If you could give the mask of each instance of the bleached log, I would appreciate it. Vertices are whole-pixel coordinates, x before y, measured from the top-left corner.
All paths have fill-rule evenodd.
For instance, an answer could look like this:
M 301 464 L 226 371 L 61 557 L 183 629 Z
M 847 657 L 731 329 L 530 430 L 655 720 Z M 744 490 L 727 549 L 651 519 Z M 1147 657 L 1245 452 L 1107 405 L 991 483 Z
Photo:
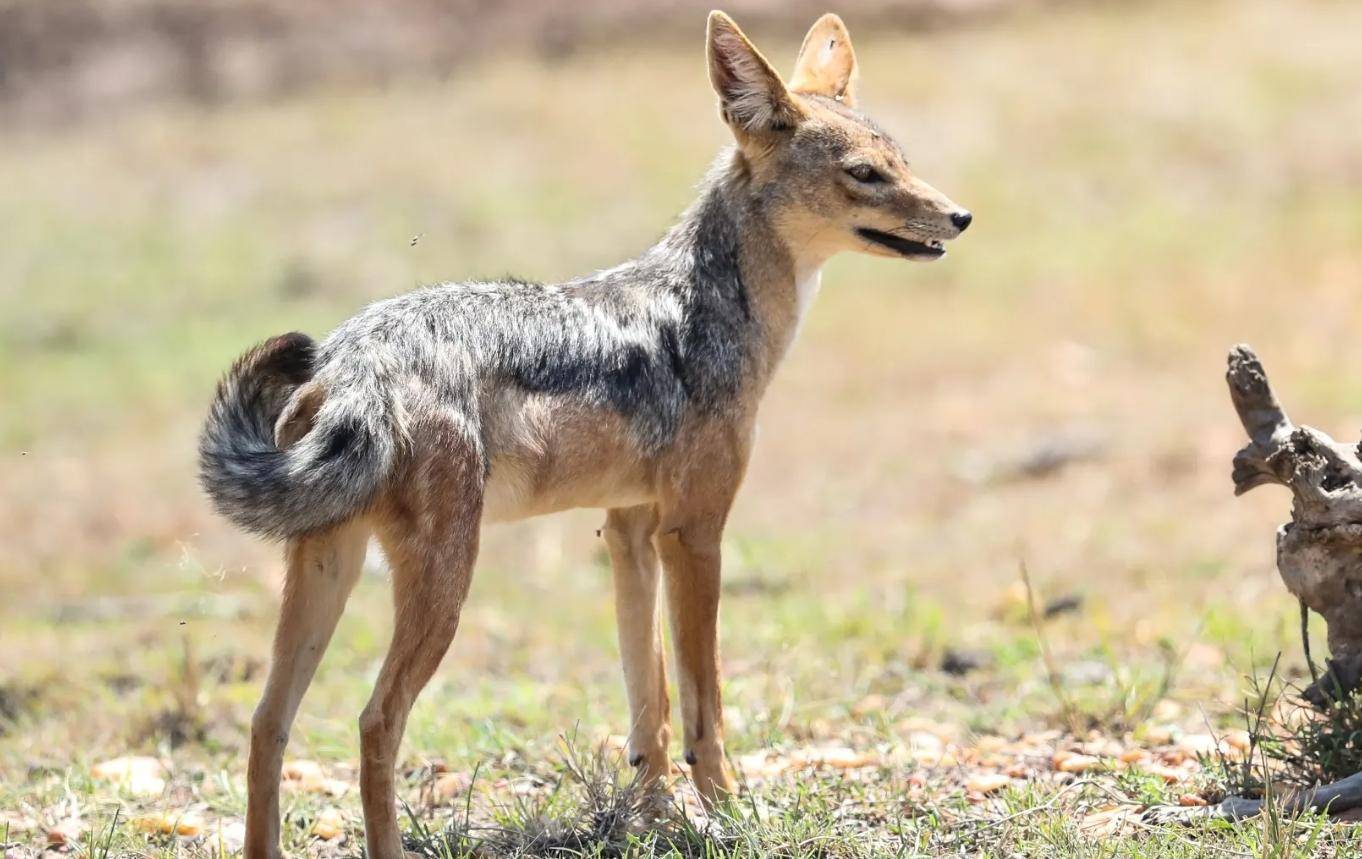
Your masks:
M 1326 620 L 1331 657 L 1324 675 L 1304 691 L 1305 697 L 1318 706 L 1356 688 L 1362 675 L 1362 464 L 1357 447 L 1339 443 L 1316 429 L 1292 424 L 1273 393 L 1260 360 L 1248 346 L 1234 346 L 1229 355 L 1227 377 L 1232 400 L 1250 441 L 1234 458 L 1233 474 L 1236 496 L 1262 485 L 1274 483 L 1288 487 L 1293 493 L 1292 520 L 1277 531 L 1277 567 L 1288 590 Z
M 1286 486 L 1293 494 L 1292 519 L 1277 531 L 1277 568 L 1289 591 L 1327 621 L 1330 656 L 1325 673 L 1304 691 L 1304 697 L 1319 708 L 1357 689 L 1362 673 L 1362 449 L 1337 442 L 1321 431 L 1292 424 L 1273 392 L 1260 360 L 1248 346 L 1238 345 L 1229 352 L 1227 377 L 1232 401 L 1250 442 L 1234 456 L 1232 473 L 1236 496 L 1268 483 Z M 1275 806 L 1288 817 L 1308 810 L 1335 814 L 1362 807 L 1362 776 L 1361 772 L 1325 786 L 1279 793 Z M 1231 795 L 1217 805 L 1202 807 L 1158 806 L 1148 809 L 1143 817 L 1149 823 L 1185 823 L 1209 819 L 1235 821 L 1260 814 L 1267 801 Z
M 1362 807 L 1362 772 L 1330 784 L 1309 789 L 1279 793 L 1275 801 L 1277 809 L 1285 816 L 1294 816 L 1307 811 L 1335 814 Z M 1188 823 L 1206 819 L 1235 821 L 1258 815 L 1264 808 L 1267 801 L 1240 797 L 1229 797 L 1215 805 L 1199 807 L 1157 806 L 1148 809 L 1143 816 L 1146 822 L 1159 824 Z

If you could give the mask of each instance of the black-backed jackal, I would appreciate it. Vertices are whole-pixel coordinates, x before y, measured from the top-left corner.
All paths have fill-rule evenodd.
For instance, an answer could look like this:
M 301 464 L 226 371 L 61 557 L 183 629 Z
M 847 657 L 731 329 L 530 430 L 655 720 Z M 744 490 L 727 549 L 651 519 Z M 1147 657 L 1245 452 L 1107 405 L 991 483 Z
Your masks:
M 624 265 L 565 283 L 471 282 L 442 284 L 373 304 L 318 343 L 299 333 L 274 338 L 242 356 L 218 388 L 201 441 L 202 481 L 220 511 L 246 529 L 286 541 L 287 575 L 269 679 L 252 723 L 248 776 L 247 856 L 258 859 L 279 854 L 279 778 L 290 725 L 360 571 L 369 537 L 377 536 L 391 566 L 395 608 L 394 636 L 371 699 L 360 717 L 362 798 L 370 859 L 401 857 L 393 768 L 409 710 L 453 639 L 474 566 L 482 524 L 580 507 L 604 508 L 630 713 L 629 758 L 652 779 L 669 774 L 670 713 L 657 605 L 659 579 L 665 583 L 682 715 L 684 755 L 699 792 L 709 801 L 733 788 L 724 760 L 717 635 L 721 533 L 748 459 L 759 401 L 818 288 L 822 263 L 841 250 L 905 259 L 932 260 L 970 223 L 970 214 L 915 176 L 892 137 L 855 109 L 856 59 L 840 18 L 825 14 L 806 35 L 790 82 L 784 82 L 729 17 L 715 11 L 708 20 L 708 74 L 736 143 L 716 160 L 694 204 L 656 245 Z

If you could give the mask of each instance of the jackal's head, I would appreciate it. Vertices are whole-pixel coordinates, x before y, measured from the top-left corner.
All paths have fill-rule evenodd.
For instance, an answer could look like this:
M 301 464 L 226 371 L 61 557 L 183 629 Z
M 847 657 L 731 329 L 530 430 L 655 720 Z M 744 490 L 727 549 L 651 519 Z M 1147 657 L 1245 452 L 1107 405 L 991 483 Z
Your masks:
M 708 24 L 709 75 L 720 100 L 720 113 L 734 134 L 753 188 L 769 202 L 778 229 L 791 247 L 825 256 L 846 249 L 915 260 L 930 260 L 944 256 L 944 242 L 958 236 L 971 223 L 972 214 L 914 175 L 900 146 L 874 122 L 856 110 L 855 85 L 858 67 L 848 32 L 838 15 L 827 13 L 815 23 L 803 41 L 791 80 L 786 84 L 727 14 L 712 11 Z

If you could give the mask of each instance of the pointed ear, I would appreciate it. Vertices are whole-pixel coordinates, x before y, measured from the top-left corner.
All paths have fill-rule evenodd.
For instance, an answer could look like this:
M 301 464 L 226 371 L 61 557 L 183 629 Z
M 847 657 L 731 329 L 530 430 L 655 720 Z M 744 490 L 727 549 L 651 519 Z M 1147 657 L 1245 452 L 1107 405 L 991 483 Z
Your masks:
M 854 107 L 854 87 L 857 74 L 857 64 L 848 31 L 838 15 L 828 12 L 814 24 L 806 36 L 798 56 L 789 89 L 795 92 L 815 94 L 833 98 Z
M 802 112 L 778 75 L 732 19 L 722 12 L 710 12 L 707 31 L 707 50 L 710 80 L 720 100 L 721 117 L 737 132 L 749 135 L 771 134 L 793 128 Z

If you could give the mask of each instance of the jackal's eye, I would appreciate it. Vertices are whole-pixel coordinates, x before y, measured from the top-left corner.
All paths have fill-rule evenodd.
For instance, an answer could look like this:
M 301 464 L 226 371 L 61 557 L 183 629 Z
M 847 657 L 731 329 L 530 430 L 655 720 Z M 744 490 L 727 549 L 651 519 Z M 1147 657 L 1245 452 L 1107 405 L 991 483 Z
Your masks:
M 859 182 L 868 184 L 881 183 L 886 181 L 884 176 L 872 166 L 865 164 L 860 164 L 846 168 L 846 173 Z

